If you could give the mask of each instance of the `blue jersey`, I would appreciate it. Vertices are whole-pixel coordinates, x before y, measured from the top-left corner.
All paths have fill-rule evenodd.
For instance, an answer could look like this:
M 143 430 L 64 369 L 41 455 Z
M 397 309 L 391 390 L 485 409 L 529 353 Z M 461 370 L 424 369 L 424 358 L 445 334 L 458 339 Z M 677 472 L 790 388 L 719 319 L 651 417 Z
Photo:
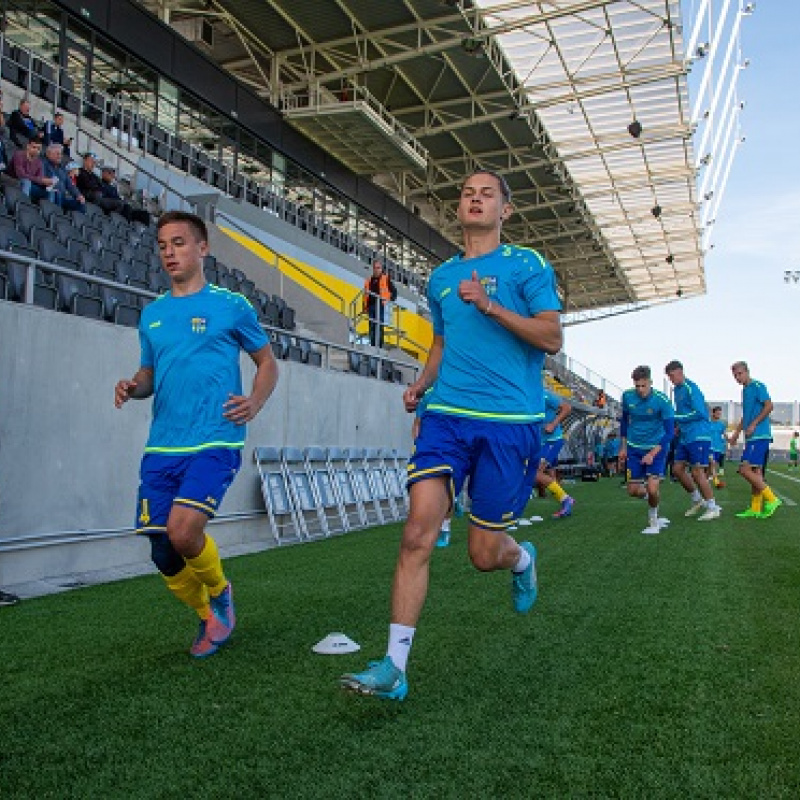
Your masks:
M 761 412 L 766 402 L 771 399 L 765 385 L 755 380 L 751 380 L 743 388 L 742 394 L 743 412 L 742 427 L 744 431 Z M 748 442 L 762 439 L 772 442 L 770 417 L 768 416 L 759 422 L 753 434 L 746 437 Z
M 724 453 L 726 450 L 725 432 L 727 427 L 725 420 L 711 420 L 708 422 L 711 438 L 711 451 L 717 453 Z
M 675 419 L 680 429 L 680 442 L 688 444 L 697 441 L 710 441 L 711 437 L 708 425 L 708 413 L 703 394 L 697 385 L 685 378 L 683 383 L 674 387 L 673 398 L 675 409 Z
M 470 279 L 475 271 L 491 301 L 528 318 L 540 312 L 560 310 L 553 270 L 547 261 L 533 249 L 502 245 L 491 253 L 472 259 L 456 256 L 434 270 L 428 282 L 428 298 L 432 316 L 434 333 L 444 337 L 444 350 L 433 393 L 428 407 L 430 411 L 505 422 L 528 423 L 544 419 L 544 405 L 542 376 L 544 352 L 531 346 L 458 296 L 459 282 Z
M 622 426 L 627 443 L 630 447 L 649 450 L 659 444 L 663 446 L 667 433 L 667 424 L 670 429 L 670 436 L 674 425 L 674 413 L 668 397 L 659 391 L 653 390 L 644 399 L 633 389 L 628 389 L 622 395 Z
M 184 297 L 173 297 L 170 291 L 145 307 L 140 322 L 141 366 L 153 369 L 154 390 L 153 419 L 145 452 L 173 454 L 190 453 L 213 447 L 242 448 L 245 438 L 245 427 L 223 418 L 223 406 L 231 394 L 242 395 L 239 349 L 252 353 L 264 347 L 269 341 L 251 306 L 244 296 L 208 284 L 197 293 Z
M 559 409 L 564 402 L 562 397 L 546 389 L 544 391 L 545 413 L 544 424 L 552 422 L 558 414 Z M 545 430 L 542 431 L 543 442 L 556 442 L 562 440 L 564 437 L 562 426 L 558 424 L 550 434 Z
M 621 447 L 620 439 L 615 436 L 606 438 L 604 449 L 604 453 L 607 458 L 614 458 L 618 457 Z

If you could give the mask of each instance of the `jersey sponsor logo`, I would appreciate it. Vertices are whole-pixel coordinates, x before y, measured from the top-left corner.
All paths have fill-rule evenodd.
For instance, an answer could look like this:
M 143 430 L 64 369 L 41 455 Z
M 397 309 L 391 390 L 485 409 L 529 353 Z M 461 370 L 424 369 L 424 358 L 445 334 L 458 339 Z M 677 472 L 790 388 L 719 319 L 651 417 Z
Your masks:
M 497 294 L 497 276 L 484 276 L 480 281 L 488 297 L 495 297 Z
M 162 326 L 162 322 L 159 320 L 154 322 L 150 323 L 149 328 L 152 329 Z
M 203 317 L 191 317 L 191 328 L 194 333 L 202 334 L 206 332 L 207 319 Z
M 440 301 L 449 294 L 451 293 L 452 289 L 451 287 L 447 287 L 440 293 L 439 298 Z

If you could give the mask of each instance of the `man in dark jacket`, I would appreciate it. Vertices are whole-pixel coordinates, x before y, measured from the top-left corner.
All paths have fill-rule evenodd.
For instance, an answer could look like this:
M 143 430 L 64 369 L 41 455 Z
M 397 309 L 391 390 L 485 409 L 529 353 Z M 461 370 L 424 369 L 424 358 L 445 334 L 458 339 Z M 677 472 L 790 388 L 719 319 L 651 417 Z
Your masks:
M 95 172 L 96 154 L 92 152 L 86 152 L 83 156 L 83 165 L 78 174 L 76 181 L 78 189 L 88 202 L 99 206 L 107 214 L 113 211 L 121 213 L 125 204 L 119 197 L 107 196 L 103 181 Z
M 117 187 L 115 169 L 109 165 L 104 165 L 101 170 L 101 178 L 103 197 L 109 201 L 116 201 L 122 204 L 120 208 L 115 209 L 129 221 L 136 220 L 140 221 L 147 225 L 150 225 L 150 216 L 148 212 L 142 209 L 132 208 L 130 204 L 122 200 Z
M 29 140 L 42 141 L 42 134 L 30 114 L 30 102 L 25 99 L 21 99 L 18 108 L 10 115 L 8 123 L 10 139 L 17 147 L 24 148 Z

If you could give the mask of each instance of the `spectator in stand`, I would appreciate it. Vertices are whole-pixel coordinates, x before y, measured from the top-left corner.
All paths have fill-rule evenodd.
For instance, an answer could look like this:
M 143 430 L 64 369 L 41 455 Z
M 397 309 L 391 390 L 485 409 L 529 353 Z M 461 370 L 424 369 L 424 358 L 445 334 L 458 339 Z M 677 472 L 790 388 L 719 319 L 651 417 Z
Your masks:
M 41 144 L 37 139 L 31 139 L 24 149 L 19 149 L 14 153 L 9 170 L 9 174 L 20 181 L 20 189 L 29 197 L 36 202 L 40 199 L 47 196 L 50 189 L 57 181 L 53 178 L 44 176 L 42 159 L 40 158 Z
M 63 157 L 66 162 L 71 159 L 70 147 L 72 142 L 72 138 L 65 138 L 63 127 L 64 116 L 62 111 L 58 110 L 54 115 L 53 120 L 45 123 L 43 131 L 43 144 L 46 149 L 51 144 L 58 144 L 62 145 L 63 151 Z
M 85 199 L 78 189 L 74 182 L 70 180 L 67 171 L 62 165 L 63 148 L 60 144 L 52 143 L 47 147 L 43 166 L 44 176 L 56 180 L 55 187 L 53 191 L 52 201 L 66 210 L 74 210 L 85 211 Z
M 122 205 L 118 208 L 114 209 L 129 221 L 136 220 L 143 222 L 146 226 L 150 224 L 150 216 L 148 212 L 143 209 L 136 209 L 122 199 L 117 186 L 115 169 L 111 165 L 102 166 L 101 173 L 101 178 L 103 198 L 110 202 L 116 202 Z
M 33 140 L 41 142 L 43 136 L 30 114 L 30 102 L 26 99 L 22 99 L 19 103 L 18 109 L 12 113 L 9 119 L 9 127 L 10 139 L 17 147 L 24 148 L 28 142 Z
M 8 168 L 9 164 L 9 159 L 6 147 L 6 141 L 8 138 L 8 130 L 6 126 L 5 118 L 2 109 L 2 93 L 0 90 L 0 175 L 4 174 Z
M 595 406 L 601 409 L 605 408 L 607 404 L 607 398 L 605 393 L 601 388 L 598 392 L 595 402 Z
M 385 273 L 380 259 L 374 259 L 372 276 L 365 281 L 363 303 L 363 310 L 368 313 L 370 342 L 372 346 L 383 348 L 384 344 L 384 311 L 386 304 L 395 300 L 397 296 L 397 291 L 390 277 Z

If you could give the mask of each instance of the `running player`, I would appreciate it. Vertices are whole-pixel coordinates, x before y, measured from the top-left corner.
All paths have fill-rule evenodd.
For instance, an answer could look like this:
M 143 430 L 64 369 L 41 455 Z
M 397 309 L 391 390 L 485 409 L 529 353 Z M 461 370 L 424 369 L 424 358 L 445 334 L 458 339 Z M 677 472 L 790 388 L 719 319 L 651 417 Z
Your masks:
M 158 223 L 158 246 L 162 264 L 171 282 L 171 290 L 144 308 L 140 323 L 141 365 L 131 380 L 120 380 L 114 389 L 117 409 L 130 399 L 153 397 L 153 420 L 141 465 L 141 483 L 138 495 L 136 532 L 149 537 L 152 558 L 171 592 L 200 615 L 199 631 L 189 651 L 195 657 L 211 656 L 231 635 L 235 622 L 232 588 L 224 573 L 216 543 L 205 531 L 239 469 L 245 438 L 245 424 L 256 416 L 274 389 L 278 371 L 267 336 L 258 323 L 255 312 L 245 297 L 206 283 L 202 263 L 208 252 L 208 235 L 204 220 L 192 214 L 173 210 L 162 215 Z M 239 357 L 243 348 L 257 365 L 251 393 L 243 396 Z
M 427 593 L 430 558 L 441 524 L 468 474 L 471 502 L 467 547 L 472 564 L 481 571 L 510 570 L 513 606 L 518 613 L 527 613 L 537 598 L 535 548 L 528 541 L 519 546 L 505 531 L 514 521 L 525 478 L 525 463 L 531 457 L 539 458 L 540 427 L 544 414 L 542 371 L 545 352 L 554 353 L 561 347 L 562 333 L 554 273 L 547 261 L 535 250 L 500 244 L 501 226 L 511 213 L 510 191 L 503 177 L 481 170 L 465 180 L 458 205 L 458 218 L 464 233 L 465 251 L 437 268 L 429 279 L 428 294 L 435 336 L 423 373 L 404 393 L 405 408 L 413 410 L 426 390 L 435 384 L 408 473 L 410 512 L 404 528 L 393 587 L 387 656 L 359 673 L 342 675 L 343 688 L 385 699 L 403 700 L 407 693 L 406 666 L 416 627 Z
M 722 409 L 719 405 L 711 409 L 711 418 L 709 422 L 709 428 L 711 436 L 711 451 L 709 459 L 709 467 L 710 479 L 714 488 L 724 488 L 725 485 L 723 481 L 725 456 L 727 444 L 725 435 L 727 426 L 722 417 Z
M 751 507 L 735 515 L 741 518 L 757 517 L 764 518 L 771 516 L 782 503 L 766 483 L 763 474 L 763 468 L 772 439 L 770 415 L 774 405 L 764 384 L 751 378 L 747 362 L 737 361 L 731 367 L 734 378 L 742 387 L 742 399 L 743 415 L 729 440 L 730 445 L 735 445 L 741 432 L 745 433 L 745 445 L 738 472 L 751 485 Z
M 658 534 L 662 528 L 669 524 L 669 520 L 658 515 L 660 496 L 660 481 L 664 476 L 667 456 L 675 425 L 673 410 L 668 397 L 653 389 L 650 366 L 639 366 L 631 373 L 635 388 L 626 390 L 622 397 L 622 403 L 620 463 L 627 462 L 626 476 L 629 494 L 634 497 L 646 497 L 648 502 L 648 525 L 641 533 L 648 535 Z
M 708 467 L 711 439 L 708 424 L 708 413 L 703 395 L 696 383 L 685 377 L 681 362 L 674 360 L 666 365 L 665 371 L 674 388 L 673 398 L 675 409 L 675 420 L 679 429 L 679 438 L 674 461 L 674 474 L 691 497 L 692 505 L 684 514 L 689 517 L 699 514 L 699 521 L 708 521 L 720 517 L 722 509 L 717 505 L 706 472 Z M 687 464 L 691 466 L 691 474 L 687 474 Z

